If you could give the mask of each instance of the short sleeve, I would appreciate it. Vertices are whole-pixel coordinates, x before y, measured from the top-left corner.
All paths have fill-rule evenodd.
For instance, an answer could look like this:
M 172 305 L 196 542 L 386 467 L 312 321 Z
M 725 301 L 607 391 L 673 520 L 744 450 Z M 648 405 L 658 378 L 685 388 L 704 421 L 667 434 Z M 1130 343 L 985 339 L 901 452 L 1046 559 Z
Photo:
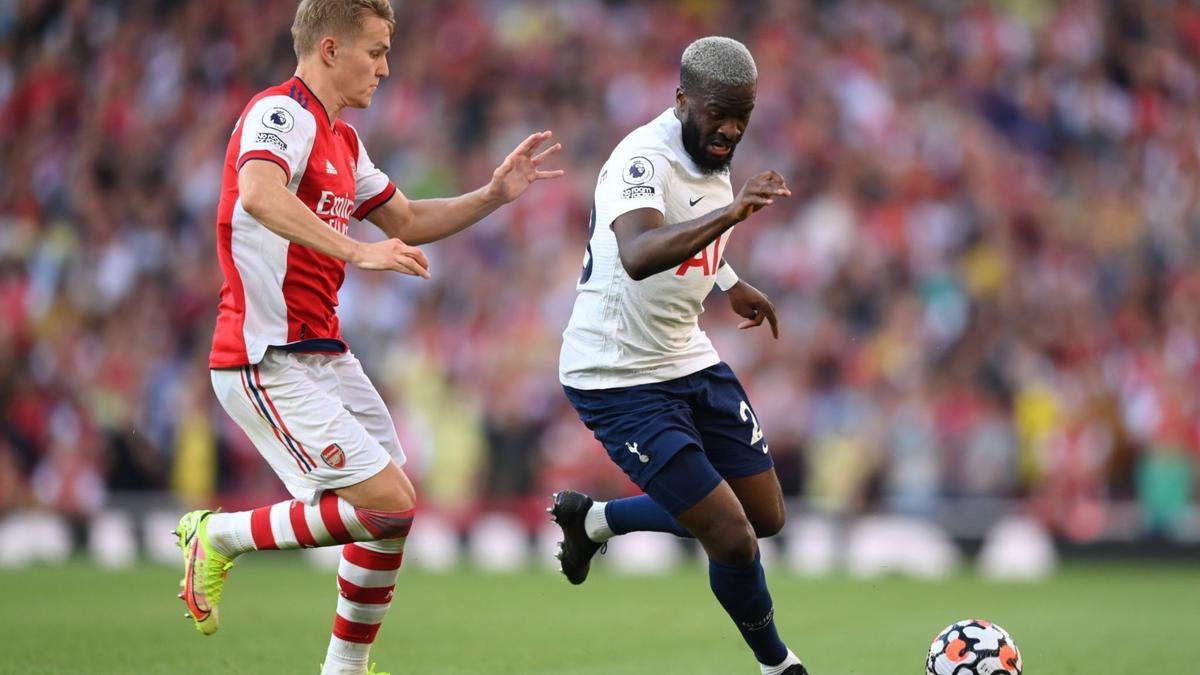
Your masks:
M 253 104 L 242 119 L 239 153 L 236 166 L 239 171 L 246 162 L 255 159 L 273 161 L 285 170 L 288 182 L 306 163 L 316 135 L 316 121 L 313 115 L 292 98 L 280 95 L 264 97 Z
M 640 208 L 651 208 L 664 213 L 670 165 L 666 157 L 661 152 L 643 149 L 632 151 L 618 162 L 610 162 L 608 170 L 609 174 L 600 183 L 597 196 L 606 202 L 611 221 L 624 214 Z
M 355 131 L 358 148 L 355 170 L 355 206 L 352 216 L 359 220 L 365 219 L 370 212 L 385 203 L 395 195 L 397 189 L 387 176 L 373 164 L 361 140 Z

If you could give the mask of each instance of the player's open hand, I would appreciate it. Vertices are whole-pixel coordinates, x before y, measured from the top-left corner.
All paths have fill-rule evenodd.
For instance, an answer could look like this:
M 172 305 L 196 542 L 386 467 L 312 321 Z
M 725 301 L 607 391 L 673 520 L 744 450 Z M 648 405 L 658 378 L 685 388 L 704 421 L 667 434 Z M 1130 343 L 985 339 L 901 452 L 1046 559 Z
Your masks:
M 767 171 L 754 176 L 748 180 L 732 202 L 727 208 L 727 212 L 738 222 L 745 220 L 753 213 L 768 205 L 773 204 L 776 197 L 790 197 L 791 193 L 781 175 L 774 171 Z
M 539 167 L 550 157 L 561 150 L 561 144 L 557 143 L 537 153 L 538 148 L 552 137 L 552 132 L 548 130 L 532 134 L 519 144 L 494 171 L 488 190 L 491 196 L 505 202 L 512 201 L 521 195 L 529 185 L 538 180 L 558 177 L 564 174 L 564 170 L 543 170 Z
M 431 278 L 428 259 L 419 248 L 407 245 L 399 239 L 391 239 L 361 245 L 349 261 L 357 267 L 366 270 L 390 270 L 427 279 Z
M 778 339 L 779 333 L 775 307 L 764 293 L 743 281 L 739 281 L 726 292 L 734 312 L 746 319 L 738 324 L 738 329 L 747 329 L 761 325 L 765 319 L 769 324 L 774 338 Z

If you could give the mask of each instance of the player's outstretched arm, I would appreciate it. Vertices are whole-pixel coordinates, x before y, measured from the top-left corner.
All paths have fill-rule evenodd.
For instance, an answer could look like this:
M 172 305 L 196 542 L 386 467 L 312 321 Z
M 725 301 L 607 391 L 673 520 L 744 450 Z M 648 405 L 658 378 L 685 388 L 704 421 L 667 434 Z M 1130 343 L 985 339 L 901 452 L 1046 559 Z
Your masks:
M 242 206 L 257 221 L 286 239 L 355 265 L 363 269 L 376 270 L 391 270 L 429 279 L 428 260 L 422 251 L 395 238 L 373 243 L 359 242 L 334 229 L 320 219 L 291 192 L 286 187 L 286 174 L 275 162 L 251 160 L 244 165 L 238 174 L 238 185 Z
M 564 170 L 543 170 L 542 164 L 561 149 L 561 144 L 556 143 L 538 152 L 539 148 L 552 137 L 552 131 L 542 131 L 531 135 L 515 148 L 495 170 L 489 184 L 472 192 L 452 198 L 418 200 L 392 199 L 369 214 L 367 218 L 390 236 L 397 237 L 414 244 L 428 243 L 448 237 L 474 224 L 503 205 L 516 199 L 535 181 L 563 176 Z
M 757 175 L 748 180 L 731 204 L 689 221 L 664 226 L 663 213 L 651 208 L 637 209 L 617 217 L 612 224 L 622 265 L 631 278 L 638 280 L 677 266 L 688 260 L 731 227 L 760 209 L 774 203 L 774 198 L 790 196 L 790 192 L 781 176 L 772 170 Z

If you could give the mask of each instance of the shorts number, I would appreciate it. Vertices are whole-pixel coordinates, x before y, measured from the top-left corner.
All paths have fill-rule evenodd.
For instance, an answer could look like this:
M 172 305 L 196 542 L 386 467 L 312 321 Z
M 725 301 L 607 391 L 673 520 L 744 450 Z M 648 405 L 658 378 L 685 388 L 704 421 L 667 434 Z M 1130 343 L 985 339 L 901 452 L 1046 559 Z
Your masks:
M 750 441 L 751 446 L 763 440 L 763 433 L 755 416 L 747 402 L 741 400 L 739 410 L 740 418 L 743 422 L 748 421 L 752 423 L 752 435 Z

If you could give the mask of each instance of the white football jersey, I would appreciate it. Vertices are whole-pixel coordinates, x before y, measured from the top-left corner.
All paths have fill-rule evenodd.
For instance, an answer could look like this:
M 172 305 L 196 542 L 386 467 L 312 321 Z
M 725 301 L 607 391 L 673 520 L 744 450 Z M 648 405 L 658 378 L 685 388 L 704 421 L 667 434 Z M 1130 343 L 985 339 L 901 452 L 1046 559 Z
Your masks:
M 589 240 L 571 319 L 564 333 L 560 361 L 560 382 L 573 388 L 591 390 L 660 382 L 682 377 L 719 363 L 719 356 L 698 323 L 704 300 L 714 285 L 717 268 L 732 228 L 685 263 L 636 282 L 623 269 L 611 223 L 619 216 L 636 209 L 652 208 L 664 213 L 664 226 L 688 221 L 730 204 L 734 200 L 728 173 L 703 175 L 683 147 L 681 123 L 671 109 L 626 136 L 609 157 L 598 178 L 591 218 Z

